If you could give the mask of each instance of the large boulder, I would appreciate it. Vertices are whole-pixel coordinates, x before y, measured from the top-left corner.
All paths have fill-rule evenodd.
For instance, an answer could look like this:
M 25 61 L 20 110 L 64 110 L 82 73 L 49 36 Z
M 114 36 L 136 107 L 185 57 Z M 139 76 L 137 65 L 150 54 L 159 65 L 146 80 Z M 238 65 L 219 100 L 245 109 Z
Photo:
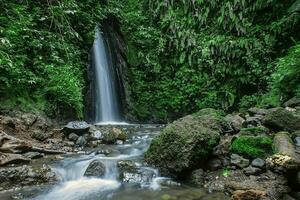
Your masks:
M 265 125 L 271 129 L 278 131 L 286 131 L 293 132 L 299 130 L 300 130 L 300 116 L 295 114 L 296 113 L 287 110 L 283 108 L 274 108 L 276 109 L 271 109 L 268 114 L 264 117 L 263 121 Z
M 105 166 L 102 162 L 98 160 L 95 160 L 91 162 L 86 170 L 84 174 L 84 176 L 91 177 L 91 176 L 94 177 L 103 177 L 105 174 Z
M 233 130 L 237 132 L 243 128 L 243 124 L 245 121 L 245 119 L 239 115 L 227 115 L 225 118 L 225 119 Z
M 186 172 L 194 169 L 203 163 L 203 161 L 208 159 L 211 154 L 213 149 L 219 142 L 221 133 L 224 126 L 224 120 L 218 111 L 211 109 L 204 109 L 196 113 L 182 118 L 170 124 L 164 129 L 160 135 L 153 139 L 149 149 L 145 155 L 145 160 L 150 164 L 154 165 L 159 168 L 162 174 L 172 176 L 178 178 Z
M 113 128 L 109 129 L 111 130 L 105 131 L 103 133 L 103 139 L 102 139 L 104 142 L 109 144 L 114 143 L 118 140 L 126 141 L 125 140 L 127 139 L 127 135 L 123 130 L 123 129 L 113 127 Z
M 89 132 L 90 126 L 87 122 L 83 121 L 71 121 L 73 122 L 69 122 L 65 127 L 64 125 L 63 132 L 64 132 L 68 134 L 72 133 L 76 133 L 78 135 L 83 135 Z
M 251 116 L 258 115 L 262 115 L 262 116 L 267 114 L 268 112 L 268 110 L 255 107 L 251 107 L 253 108 L 248 109 L 248 111 Z

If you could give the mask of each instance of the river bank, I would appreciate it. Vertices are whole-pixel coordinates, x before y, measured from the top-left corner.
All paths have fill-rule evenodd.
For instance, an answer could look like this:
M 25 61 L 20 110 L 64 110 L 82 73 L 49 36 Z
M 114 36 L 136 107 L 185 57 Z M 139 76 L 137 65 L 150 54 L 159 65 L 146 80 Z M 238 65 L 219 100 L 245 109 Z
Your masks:
M 187 116 L 172 123 L 167 126 L 163 125 L 91 125 L 85 122 L 59 122 L 47 118 L 26 113 L 11 116 L 5 115 L 0 116 L 0 149 L 1 159 L 0 174 L 2 182 L 0 184 L 0 199 L 43 199 L 47 198 L 64 199 L 147 199 L 160 199 L 164 200 L 173 199 L 235 199 L 239 200 L 266 199 L 297 199 L 299 195 L 299 155 L 298 114 L 299 108 L 286 108 L 265 109 L 250 108 L 246 114 L 234 113 L 226 116 L 218 111 L 211 109 L 204 109 L 195 114 Z M 73 194 L 70 190 L 79 192 Z

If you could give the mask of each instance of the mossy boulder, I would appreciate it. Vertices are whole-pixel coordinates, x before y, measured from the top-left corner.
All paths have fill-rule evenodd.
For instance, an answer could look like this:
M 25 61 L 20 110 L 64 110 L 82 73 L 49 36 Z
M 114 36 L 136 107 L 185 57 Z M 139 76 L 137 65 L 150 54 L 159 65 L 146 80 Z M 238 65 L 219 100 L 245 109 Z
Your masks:
M 239 137 L 235 139 L 231 145 L 231 152 L 234 153 L 244 156 L 248 158 L 263 158 L 270 154 L 272 154 L 272 142 L 273 142 L 271 138 L 267 136 L 239 136 Z
M 186 116 L 170 124 L 164 129 L 160 135 L 153 139 L 149 149 L 145 155 L 145 160 L 150 164 L 154 165 L 159 168 L 161 173 L 164 175 L 172 176 L 176 178 L 180 178 L 180 176 L 185 174 L 184 172 L 195 169 L 201 165 L 201 163 L 209 157 L 213 149 L 218 143 L 220 138 L 220 134 L 225 123 L 221 113 L 213 109 L 204 109 L 195 114 Z
M 287 110 L 283 108 L 274 108 L 276 109 L 271 109 L 271 111 L 265 116 L 263 120 L 265 125 L 271 129 L 277 131 L 286 131 L 293 132 L 299 130 L 300 130 L 300 116 L 293 112 Z
M 266 135 L 270 132 L 269 131 L 266 127 L 260 126 L 259 127 L 243 128 L 240 130 L 239 134 L 242 135 L 249 135 L 253 136 Z

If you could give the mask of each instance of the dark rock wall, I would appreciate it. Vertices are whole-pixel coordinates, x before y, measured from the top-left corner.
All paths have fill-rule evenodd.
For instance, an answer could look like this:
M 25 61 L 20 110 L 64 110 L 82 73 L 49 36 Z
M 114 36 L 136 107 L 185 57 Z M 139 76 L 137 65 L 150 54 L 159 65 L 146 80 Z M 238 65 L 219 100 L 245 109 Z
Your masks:
M 107 20 L 101 23 L 101 29 L 103 33 L 108 47 L 108 51 L 112 59 L 112 63 L 115 68 L 114 75 L 116 83 L 119 102 L 119 108 L 121 115 L 125 121 L 132 121 L 132 117 L 127 116 L 128 110 L 130 93 L 128 88 L 127 73 L 126 50 L 126 46 L 121 33 L 119 25 L 117 20 L 112 17 Z M 87 121 L 91 123 L 94 122 L 95 116 L 95 81 L 95 71 L 93 62 L 93 56 L 90 57 L 87 73 L 87 91 L 85 95 L 85 117 Z M 92 55 L 92 51 L 91 49 L 90 55 Z

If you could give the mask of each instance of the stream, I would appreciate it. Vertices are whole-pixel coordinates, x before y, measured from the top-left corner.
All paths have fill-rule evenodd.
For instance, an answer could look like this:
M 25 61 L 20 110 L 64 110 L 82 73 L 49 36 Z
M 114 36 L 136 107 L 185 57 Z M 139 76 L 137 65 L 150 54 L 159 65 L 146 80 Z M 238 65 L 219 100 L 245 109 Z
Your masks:
M 116 200 L 151 200 L 155 199 L 170 200 L 216 200 L 220 199 L 224 200 L 229 199 L 224 194 L 218 193 L 212 193 L 208 194 L 203 188 L 198 188 L 178 183 L 166 177 L 161 177 L 157 170 L 146 165 L 143 161 L 143 155 L 148 148 L 153 137 L 160 133 L 160 127 L 153 125 L 136 126 L 133 132 L 123 144 L 111 145 L 103 145 L 96 149 L 91 149 L 89 153 L 85 154 L 66 155 L 63 160 L 52 163 L 51 167 L 60 178 L 60 182 L 53 186 L 46 186 L 19 192 L 16 199 L 41 200 L 103 200 L 107 199 Z M 93 177 L 85 177 L 84 174 L 91 162 L 96 161 L 101 161 L 105 167 L 105 174 L 101 178 Z M 134 168 L 129 168 L 123 169 L 119 167 L 123 163 L 133 163 Z M 0 199 L 5 198 L 0 196 Z

